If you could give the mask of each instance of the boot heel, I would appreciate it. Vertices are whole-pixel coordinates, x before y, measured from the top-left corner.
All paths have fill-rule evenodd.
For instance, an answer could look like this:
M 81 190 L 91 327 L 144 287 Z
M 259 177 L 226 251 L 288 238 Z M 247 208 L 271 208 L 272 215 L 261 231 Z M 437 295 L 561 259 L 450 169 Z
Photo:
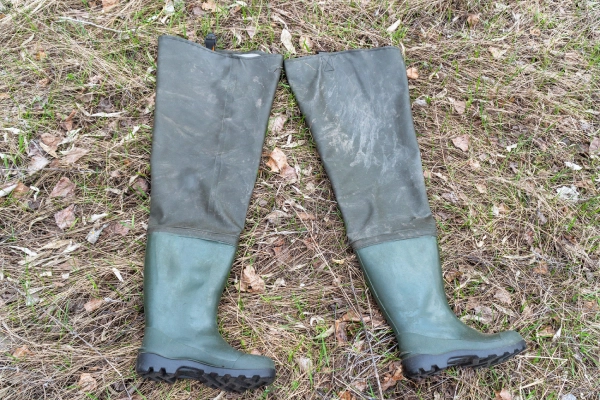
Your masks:
M 136 372 L 144 379 L 160 382 L 174 383 L 178 379 L 190 379 L 199 381 L 212 388 L 231 392 L 240 393 L 271 384 L 275 378 L 275 369 L 260 369 L 254 370 L 244 369 L 240 370 L 216 367 L 189 360 L 171 359 L 152 353 L 139 353 L 136 364 Z

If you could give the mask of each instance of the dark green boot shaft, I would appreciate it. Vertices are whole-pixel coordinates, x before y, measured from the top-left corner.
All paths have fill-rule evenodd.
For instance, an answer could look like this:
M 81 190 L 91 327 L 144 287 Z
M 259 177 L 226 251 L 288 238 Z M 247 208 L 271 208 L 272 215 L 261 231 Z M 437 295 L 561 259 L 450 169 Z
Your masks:
M 179 378 L 196 379 L 214 388 L 239 392 L 272 383 L 275 376 L 274 364 L 269 358 L 246 354 L 231 347 L 219 335 L 217 323 L 217 308 L 233 262 L 256 176 L 270 111 L 283 57 L 261 53 L 219 53 L 176 37 L 163 36 L 159 38 L 156 104 L 151 161 L 152 197 L 145 264 L 144 289 L 146 329 L 136 366 L 138 374 L 150 379 L 171 382 Z
M 426 376 L 451 366 L 484 366 L 501 362 L 524 349 L 525 343 L 517 332 L 506 332 L 494 335 L 484 335 L 463 324 L 449 308 L 445 295 L 437 247 L 435 222 L 428 205 L 418 145 L 413 125 L 405 67 L 399 48 L 385 47 L 368 50 L 354 50 L 337 53 L 327 53 L 285 61 L 286 76 L 314 138 L 344 219 L 349 240 L 358 256 L 371 291 L 395 333 L 398 340 L 406 376 L 415 377 Z

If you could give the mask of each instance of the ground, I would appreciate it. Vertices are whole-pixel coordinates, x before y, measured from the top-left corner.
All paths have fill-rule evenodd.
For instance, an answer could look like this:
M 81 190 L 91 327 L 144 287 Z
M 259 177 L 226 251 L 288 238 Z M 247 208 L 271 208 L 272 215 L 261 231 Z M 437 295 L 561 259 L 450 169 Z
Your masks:
M 149 162 L 154 101 L 157 36 L 174 34 L 201 43 L 208 32 L 216 33 L 221 50 L 259 50 L 296 57 L 309 53 L 391 45 L 401 47 L 409 68 L 410 93 L 430 203 L 438 225 L 447 296 L 454 312 L 470 325 L 487 333 L 516 328 L 528 342 L 527 352 L 494 369 L 449 371 L 423 383 L 400 379 L 396 341 L 369 294 L 357 262 L 347 242 L 335 199 L 311 137 L 283 74 L 278 87 L 264 149 L 265 157 L 279 147 L 299 176 L 296 180 L 272 171 L 263 157 L 234 268 L 218 311 L 223 335 L 234 347 L 270 356 L 277 364 L 277 379 L 272 387 L 240 396 L 246 399 L 359 399 L 382 398 L 431 399 L 599 399 L 600 385 L 599 241 L 600 4 L 589 1 L 540 0 L 534 1 L 259 1 L 69 0 L 0 0 L 0 308 L 0 397 L 8 399 L 187 399 L 238 398 L 188 381 L 170 385 L 139 381 L 133 369 L 144 326 L 142 285 L 145 235 L 151 193 Z M 237 283 L 250 265 L 267 285 L 256 293 L 243 292 Z M 292 36 L 287 48 L 281 41 L 284 28 Z

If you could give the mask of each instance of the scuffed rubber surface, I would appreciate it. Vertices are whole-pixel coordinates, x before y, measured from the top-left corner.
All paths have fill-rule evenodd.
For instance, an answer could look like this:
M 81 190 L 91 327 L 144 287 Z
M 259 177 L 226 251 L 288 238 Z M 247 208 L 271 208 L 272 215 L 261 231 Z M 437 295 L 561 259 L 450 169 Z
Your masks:
M 275 378 L 275 369 L 251 370 L 240 370 L 214 367 L 190 360 L 169 359 L 152 353 L 140 353 L 137 358 L 136 371 L 142 378 L 154 381 L 161 382 L 173 383 L 178 379 L 190 379 L 199 381 L 209 387 L 230 392 L 241 393 L 245 391 L 259 388 L 271 384 Z
M 526 343 L 523 341 L 511 346 L 483 351 L 475 351 L 463 350 L 455 351 L 438 355 L 416 355 L 402 360 L 403 369 L 404 375 L 411 379 L 419 379 L 431 377 L 448 368 L 455 367 L 466 367 L 477 368 L 490 367 L 504 362 L 520 353 L 526 349 Z

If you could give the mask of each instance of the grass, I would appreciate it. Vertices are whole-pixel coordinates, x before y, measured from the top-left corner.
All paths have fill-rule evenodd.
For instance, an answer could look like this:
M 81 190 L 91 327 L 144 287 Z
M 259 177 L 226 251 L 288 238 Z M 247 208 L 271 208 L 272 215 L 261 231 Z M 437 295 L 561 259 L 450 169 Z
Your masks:
M 600 163 L 588 153 L 590 142 L 599 135 L 600 6 L 595 3 L 557 0 L 488 2 L 478 1 L 275 1 L 219 2 L 217 12 L 202 10 L 202 1 L 177 2 L 173 15 L 166 15 L 163 1 L 121 0 L 116 7 L 103 13 L 100 0 L 25 0 L 0 3 L 0 149 L 1 159 L 0 189 L 20 181 L 30 190 L 0 198 L 0 349 L 4 355 L 0 368 L 0 398 L 161 399 L 236 398 L 188 381 L 171 386 L 139 381 L 133 368 L 143 332 L 142 282 L 146 227 L 150 197 L 136 179 L 148 180 L 157 37 L 161 34 L 179 35 L 200 43 L 208 32 L 217 33 L 221 49 L 274 51 L 291 58 L 278 39 L 284 26 L 292 33 L 298 56 L 309 53 L 297 43 L 302 34 L 311 38 L 314 52 L 395 45 L 403 48 L 407 67 L 418 67 L 420 79 L 410 81 L 411 100 L 425 99 L 412 107 L 431 206 L 437 221 L 447 292 L 452 308 L 472 326 L 487 332 L 517 328 L 528 342 L 528 352 L 492 370 L 454 370 L 424 382 L 401 381 L 383 394 L 388 399 L 492 399 L 502 387 L 521 399 L 561 399 L 570 392 L 578 399 L 598 399 L 600 356 L 599 196 Z M 248 399 L 334 399 L 347 389 L 358 399 L 379 398 L 379 382 L 398 357 L 397 344 L 388 326 L 348 324 L 348 343 L 320 336 L 350 309 L 375 318 L 379 315 L 346 239 L 342 220 L 310 134 L 283 74 L 271 113 L 289 117 L 282 134 L 267 133 L 265 152 L 287 143 L 288 136 L 304 144 L 285 150 L 291 165 L 302 168 L 300 180 L 292 186 L 261 164 L 237 258 L 220 305 L 219 324 L 225 338 L 235 347 L 274 358 L 278 377 L 273 387 L 241 396 Z M 26 170 L 44 133 L 67 135 L 61 124 L 74 109 L 75 145 L 90 151 L 73 165 L 51 164 L 30 176 Z M 268 284 L 266 293 L 250 295 L 235 289 L 243 267 L 251 263 Z M 93 214 L 109 213 L 101 222 L 129 226 L 126 237 L 104 231 L 96 245 L 85 241 Z M 317 218 L 305 221 L 292 217 L 275 229 L 264 217 L 273 210 L 295 210 L 294 202 Z M 76 184 L 74 198 L 49 198 L 49 194 L 62 176 Z M 75 203 L 76 222 L 63 231 L 57 228 L 53 215 Z M 577 203 L 558 199 L 556 189 L 573 185 L 581 194 Z M 41 247 L 57 239 L 82 244 L 71 252 Z M 450 139 L 467 133 L 471 140 L 467 153 L 455 148 Z M 97 385 L 84 391 L 78 383 L 83 373 L 91 374 Z M 83 306 L 92 299 L 105 299 L 100 308 L 88 313 Z M 466 101 L 466 113 L 457 115 L 450 99 Z M 471 27 L 467 22 L 468 14 L 480 14 L 479 23 Z M 502 288 L 511 295 L 508 303 L 494 296 Z M 122 112 L 116 117 L 90 117 L 98 112 Z M 13 353 L 23 345 L 32 353 L 14 358 Z M 310 359 L 314 368 L 308 372 L 300 366 L 303 359 Z M 385 32 L 398 18 L 402 21 L 394 33 Z M 32 260 L 17 246 L 39 253 Z M 564 164 L 568 161 L 584 167 L 576 172 Z M 496 59 L 489 47 L 506 51 Z M 287 286 L 274 285 L 281 278 Z

